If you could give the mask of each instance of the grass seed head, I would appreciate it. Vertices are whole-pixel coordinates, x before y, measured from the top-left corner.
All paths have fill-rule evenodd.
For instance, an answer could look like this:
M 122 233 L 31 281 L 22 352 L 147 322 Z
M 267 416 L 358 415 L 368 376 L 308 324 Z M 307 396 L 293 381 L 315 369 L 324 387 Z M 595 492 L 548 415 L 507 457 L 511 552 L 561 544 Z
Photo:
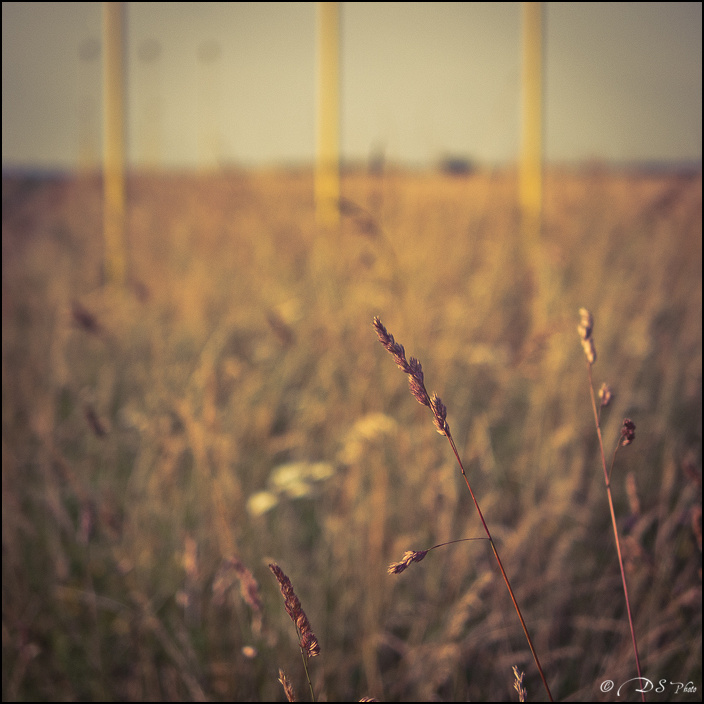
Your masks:
M 259 585 L 251 572 L 241 561 L 238 557 L 234 556 L 228 562 L 237 575 L 240 583 L 240 590 L 242 598 L 250 607 L 254 612 L 261 612 L 262 607 L 262 603 L 259 591 Z
M 434 423 L 439 433 L 447 436 L 449 432 L 449 427 L 446 421 L 446 408 L 439 397 L 434 393 L 431 399 L 424 384 L 424 375 L 420 361 L 412 357 L 407 362 L 403 346 L 395 342 L 394 337 L 386 329 L 379 319 L 375 316 L 373 324 L 382 345 L 393 355 L 398 367 L 409 376 L 409 386 L 411 393 L 418 402 L 430 408 L 434 416 Z
M 406 551 L 401 562 L 393 563 L 388 567 L 387 574 L 399 574 L 409 567 L 412 562 L 419 562 L 424 559 L 428 552 L 428 550 L 422 551 Z
M 276 563 L 272 563 L 268 566 L 275 576 L 279 584 L 284 599 L 284 603 L 286 610 L 296 627 L 300 637 L 300 647 L 306 653 L 308 657 L 314 657 L 318 655 L 320 651 L 319 644 L 316 637 L 313 632 L 307 617 L 301 606 L 300 601 L 296 595 L 290 580 Z
M 395 342 L 394 337 L 386 329 L 377 316 L 373 321 L 374 328 L 381 343 L 394 358 L 399 368 L 405 373 L 412 374 L 412 370 L 405 356 L 405 350 L 403 346 Z
M 613 397 L 613 393 L 610 387 L 605 383 L 603 383 L 598 393 L 599 398 L 601 407 L 605 407 L 609 405 Z
M 593 317 L 590 311 L 585 308 L 579 308 L 580 318 L 580 322 L 578 326 L 578 331 L 582 340 L 586 340 L 591 338 L 593 329 Z
M 518 670 L 517 666 L 513 665 L 514 678 L 515 676 L 514 689 L 518 692 L 519 698 L 519 702 L 526 702 L 527 693 L 525 688 L 523 684 L 524 674 L 523 672 Z
M 286 696 L 289 702 L 295 702 L 296 700 L 295 695 L 292 684 L 283 671 L 280 667 L 279 672 L 279 681 L 282 685 Z
M 449 426 L 446 420 L 447 409 L 440 398 L 437 394 L 433 394 L 430 402 L 430 406 L 434 416 L 434 423 L 438 433 L 447 436 L 449 432 Z
M 625 418 L 621 430 L 621 446 L 626 446 L 631 444 L 635 438 L 635 431 L 636 427 L 634 422 L 631 419 Z
M 593 331 L 593 317 L 589 310 L 585 308 L 580 308 L 580 322 L 577 328 L 585 354 L 590 365 L 594 364 L 596 360 L 596 351 L 592 335 Z

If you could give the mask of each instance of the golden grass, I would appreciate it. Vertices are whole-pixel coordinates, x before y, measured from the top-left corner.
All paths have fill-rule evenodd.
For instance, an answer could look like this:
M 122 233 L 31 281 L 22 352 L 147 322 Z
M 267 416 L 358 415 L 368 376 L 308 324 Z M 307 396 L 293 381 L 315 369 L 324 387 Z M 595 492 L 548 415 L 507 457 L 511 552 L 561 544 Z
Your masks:
M 411 393 L 421 405 L 427 406 L 433 412 L 433 422 L 438 433 L 447 438 L 475 507 L 478 516 L 486 535 L 524 632 L 529 647 L 549 699 L 554 701 L 527 627 L 509 580 L 500 558 L 498 550 L 483 515 L 464 468 L 447 421 L 447 408 L 437 394 L 429 396 L 424 383 L 424 375 L 420 361 L 412 357 L 406 361 L 404 348 L 388 332 L 379 319 L 375 316 L 373 325 L 380 341 L 387 351 L 393 355 L 398 367 L 409 376 L 409 386 Z M 413 563 L 421 561 L 427 554 L 428 550 L 419 552 L 407 551 L 402 562 L 393 564 L 387 571 L 392 574 L 400 573 Z
M 175 699 L 280 700 L 279 667 L 299 694 L 308 687 L 267 563 L 285 564 L 322 647 L 309 673 L 317 699 L 353 700 L 367 694 L 382 700 L 506 700 L 515 696 L 511 669 L 516 665 L 530 701 L 543 691 L 524 638 L 484 539 L 436 549 L 406 574 L 389 578 L 386 566 L 405 551 L 481 535 L 451 458 L 368 329 L 375 314 L 422 360 L 447 408 L 447 421 L 497 543 L 556 699 L 599 700 L 603 680 L 621 683 L 634 676 L 634 665 L 584 370 L 574 316 L 580 305 L 590 308 L 598 327 L 598 372 L 613 396 L 600 421 L 606 448 L 616 445 L 625 417 L 637 424 L 637 440 L 620 456 L 610 476 L 644 677 L 701 685 L 701 175 L 622 174 L 598 169 L 547 174 L 543 247 L 527 261 L 518 230 L 515 174 L 499 171 L 463 178 L 397 172 L 345 175 L 342 226 L 337 234 L 315 229 L 311 173 L 235 173 L 216 176 L 135 176 L 129 181 L 129 290 L 101 288 L 100 186 L 92 180 L 3 180 L 3 699 Z M 269 505 L 254 512 L 251 498 L 265 491 Z M 261 613 L 246 600 L 260 584 Z M 686 697 L 670 688 L 647 699 Z

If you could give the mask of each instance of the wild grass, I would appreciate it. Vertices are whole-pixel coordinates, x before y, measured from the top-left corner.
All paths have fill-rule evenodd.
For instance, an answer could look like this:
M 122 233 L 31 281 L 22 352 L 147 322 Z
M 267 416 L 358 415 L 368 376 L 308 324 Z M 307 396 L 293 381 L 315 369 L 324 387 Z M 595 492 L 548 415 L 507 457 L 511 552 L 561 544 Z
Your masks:
M 515 174 L 495 171 L 465 178 L 396 172 L 345 175 L 342 227 L 335 233 L 315 229 L 311 173 L 234 173 L 217 176 L 135 176 L 129 181 L 129 288 L 123 291 L 101 287 L 100 184 L 89 179 L 3 180 L 2 348 L 3 470 L 3 699 L 150 699 L 281 700 L 280 668 L 297 694 L 309 692 L 295 634 L 267 565 L 276 561 L 291 579 L 321 647 L 309 674 L 317 700 L 506 700 L 518 697 L 517 678 L 531 702 L 545 693 L 486 539 L 444 546 L 397 578 L 385 572 L 406 551 L 477 536 L 477 515 L 447 451 L 372 336 L 368 323 L 376 314 L 422 361 L 448 410 L 454 441 L 491 528 L 555 700 L 614 700 L 615 693 L 599 691 L 605 679 L 618 685 L 636 675 L 610 516 L 604 505 L 604 479 L 574 315 L 581 305 L 590 309 L 598 327 L 599 378 L 609 382 L 613 397 L 599 418 L 605 448 L 616 446 L 625 417 L 637 424 L 637 440 L 619 456 L 610 478 L 643 676 L 666 685 L 647 694 L 648 701 L 699 701 L 701 689 L 701 174 L 637 174 L 596 169 L 548 173 L 542 250 L 529 263 L 519 238 Z M 692 683 L 697 692 L 677 690 L 670 682 Z
M 598 408 L 594 391 L 592 370 L 597 358 L 593 333 L 594 323 L 592 314 L 585 308 L 581 308 L 578 331 L 587 362 L 591 406 L 593 411 L 609 508 L 614 535 L 614 541 L 620 569 L 626 610 L 633 647 L 638 685 L 635 689 L 641 694 L 641 698 L 644 702 L 648 686 L 643 677 L 635 632 L 622 551 L 611 486 L 611 477 L 618 450 L 631 444 L 635 439 L 636 424 L 630 419 L 625 417 L 616 444 L 611 462 L 611 468 L 607 470 L 606 457 L 600 423 L 601 410 L 609 405 L 613 396 L 609 386 L 604 382 L 599 393 L 600 402 Z
M 549 699 L 553 701 L 551 693 L 524 619 L 507 575 L 500 558 L 498 550 L 472 488 L 457 450 L 447 419 L 447 408 L 437 394 L 429 395 L 424 384 L 424 375 L 420 361 L 412 357 L 407 361 L 403 346 L 395 342 L 394 337 L 388 332 L 379 319 L 375 317 L 373 323 L 376 332 L 381 343 L 392 356 L 397 365 L 409 378 L 409 385 L 411 393 L 418 402 L 428 407 L 433 412 L 433 422 L 438 433 L 446 437 L 452 449 L 488 540 L 524 632 L 529 647 Z M 403 562 L 392 564 L 388 570 L 392 574 L 399 573 L 413 562 L 420 562 L 426 555 L 429 550 L 417 552 L 406 552 Z
M 299 646 L 302 657 L 302 661 L 310 691 L 312 700 L 315 701 L 315 696 L 308 668 L 309 659 L 320 655 L 320 647 L 307 616 L 304 612 L 290 580 L 276 563 L 272 563 L 268 566 L 278 581 L 285 603 L 285 608 L 295 626 L 299 639 Z M 292 695 L 287 685 L 286 678 L 280 669 L 280 681 L 290 701 Z

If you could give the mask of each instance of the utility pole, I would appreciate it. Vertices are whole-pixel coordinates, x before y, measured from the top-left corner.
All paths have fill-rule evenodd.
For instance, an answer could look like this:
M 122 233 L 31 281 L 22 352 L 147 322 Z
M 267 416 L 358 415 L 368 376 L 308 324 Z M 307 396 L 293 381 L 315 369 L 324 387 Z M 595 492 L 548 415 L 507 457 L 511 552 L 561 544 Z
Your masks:
M 315 185 L 315 196 L 316 218 L 320 224 L 334 226 L 339 223 L 339 199 L 340 187 L 339 142 L 340 123 L 339 110 L 339 34 L 340 14 L 338 2 L 317 2 L 318 19 L 317 84 L 317 139 Z
M 542 2 L 523 2 L 523 49 L 522 72 L 522 135 L 520 169 L 520 203 L 525 219 L 531 223 L 531 227 L 539 229 L 542 206 Z
M 542 48 L 542 16 L 543 10 L 541 2 L 522 2 L 523 13 L 522 82 L 522 133 L 519 172 L 519 199 L 521 214 L 521 234 L 525 257 L 535 278 L 535 289 L 533 311 L 534 325 L 541 326 L 545 315 L 546 278 L 547 274 L 541 254 L 542 194 L 542 73 L 543 69 Z

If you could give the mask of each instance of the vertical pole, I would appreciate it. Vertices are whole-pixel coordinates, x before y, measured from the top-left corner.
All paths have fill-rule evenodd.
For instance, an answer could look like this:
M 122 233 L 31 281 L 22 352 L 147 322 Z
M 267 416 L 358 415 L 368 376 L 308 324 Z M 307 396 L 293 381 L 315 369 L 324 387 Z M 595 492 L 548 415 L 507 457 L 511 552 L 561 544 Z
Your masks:
M 523 98 L 522 133 L 522 149 L 520 171 L 520 206 L 529 220 L 536 220 L 539 227 L 542 199 L 542 37 L 542 2 L 523 2 L 523 67 L 522 76 Z
M 105 273 L 106 283 L 124 284 L 126 268 L 124 244 L 124 212 L 125 206 L 124 161 L 124 21 L 123 2 L 103 2 L 103 64 L 104 154 L 103 159 L 104 203 Z
M 315 189 L 316 218 L 320 224 L 336 226 L 339 221 L 339 210 L 338 206 L 340 186 L 339 165 L 339 2 L 318 2 L 318 72 L 317 141 Z
M 519 174 L 519 196 L 521 215 L 523 245 L 527 255 L 527 261 L 532 265 L 533 275 L 537 277 L 537 288 L 534 307 L 535 323 L 539 323 L 542 316 L 542 305 L 539 301 L 541 293 L 544 293 L 543 268 L 540 258 L 540 239 L 542 208 L 542 2 L 523 2 L 522 93 L 522 132 Z

